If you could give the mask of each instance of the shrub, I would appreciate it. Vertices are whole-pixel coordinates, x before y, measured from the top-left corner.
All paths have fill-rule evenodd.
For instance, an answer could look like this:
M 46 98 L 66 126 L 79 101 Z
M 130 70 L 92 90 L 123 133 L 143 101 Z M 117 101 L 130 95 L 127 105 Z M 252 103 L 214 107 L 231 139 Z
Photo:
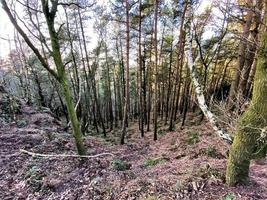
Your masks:
M 25 127 L 28 123 L 26 120 L 22 119 L 23 120 L 18 120 L 16 121 L 16 125 L 20 128 Z
M 166 160 L 166 158 L 148 158 L 146 159 L 145 159 L 143 163 L 145 167 L 154 166 L 160 163 L 164 163 Z
M 192 132 L 188 132 L 186 141 L 187 143 L 187 144 L 191 145 L 195 144 L 199 142 L 199 133 L 195 131 L 190 131 Z
M 216 168 L 212 168 L 209 164 L 206 164 L 206 165 L 200 168 L 199 172 L 199 176 L 203 178 L 207 178 L 216 177 L 214 178 L 218 179 L 224 180 L 224 174 L 217 169 Z
M 166 134 L 166 131 L 162 129 L 161 128 L 158 132 L 159 136 L 160 134 L 161 136 Z
M 204 153 L 203 151 L 204 155 L 208 155 L 207 156 L 215 158 L 217 154 L 215 147 L 211 145 L 209 145 L 205 150 L 204 148 Z
M 119 159 L 116 159 L 111 161 L 111 165 L 113 168 L 114 169 L 118 171 L 122 171 L 129 170 L 131 166 L 132 165 L 124 161 Z
M 25 179 L 27 184 L 29 185 L 32 190 L 36 192 L 40 190 L 42 185 L 42 180 L 44 176 L 45 178 L 45 175 L 41 169 L 36 166 L 34 166 L 28 170 L 25 175 L 24 178 Z
M 230 192 L 231 193 L 228 193 L 221 198 L 221 200 L 234 200 L 235 198 L 235 197 L 234 193 Z

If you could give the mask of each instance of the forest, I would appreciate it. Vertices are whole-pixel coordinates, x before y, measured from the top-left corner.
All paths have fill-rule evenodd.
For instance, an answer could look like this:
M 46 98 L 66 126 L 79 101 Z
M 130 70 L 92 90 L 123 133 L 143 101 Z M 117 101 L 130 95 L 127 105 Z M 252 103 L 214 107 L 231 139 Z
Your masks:
M 111 200 L 174 200 L 178 199 L 207 200 L 263 200 L 267 198 L 267 0 L 76 0 L 0 0 L 0 187 L 0 200 L 22 199 Z

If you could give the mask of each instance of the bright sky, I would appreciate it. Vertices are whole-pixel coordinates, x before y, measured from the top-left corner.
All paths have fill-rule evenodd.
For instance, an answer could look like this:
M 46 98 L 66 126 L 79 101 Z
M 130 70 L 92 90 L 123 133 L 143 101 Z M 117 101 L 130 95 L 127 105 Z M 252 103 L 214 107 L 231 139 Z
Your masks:
M 9 50 L 9 43 L 7 41 L 3 40 L 3 38 L 8 39 L 10 37 L 11 39 L 14 32 L 13 29 L 14 31 L 13 27 L 9 21 L 8 17 L 7 16 L 1 8 L 0 10 L 0 21 L 1 19 L 0 26 L 0 58 L 7 55 Z
M 9 53 L 10 46 L 8 40 L 9 39 L 13 40 L 12 39 L 14 35 L 14 28 L 5 12 L 1 7 L 1 3 L 0 5 L 0 59 L 3 58 L 5 58 Z M 88 35 L 94 35 L 93 30 L 93 23 L 89 23 L 89 25 L 90 26 L 86 27 L 86 33 L 88 33 Z M 109 0 L 97 0 L 97 3 L 101 5 L 102 4 L 107 4 L 108 1 L 109 3 Z M 97 43 L 96 39 L 91 41 L 92 45 L 89 45 L 93 47 L 95 47 Z M 21 11 L 16 11 L 20 14 Z
M 9 52 L 9 42 L 6 40 L 11 39 L 12 39 L 14 34 L 14 29 L 8 17 L 1 7 L 0 10 L 0 58 L 3 58 L 7 56 Z M 203 0 L 200 10 L 204 10 L 209 4 L 210 6 L 211 1 L 207 0 Z M 88 32 L 92 32 L 88 34 L 90 35 L 94 35 L 93 30 L 92 24 L 91 22 L 91 27 L 88 27 L 87 34 Z M 107 0 L 98 0 L 97 3 L 104 4 L 105 4 L 109 1 Z M 96 45 L 96 40 L 90 42 L 94 43 L 89 46 L 93 47 Z

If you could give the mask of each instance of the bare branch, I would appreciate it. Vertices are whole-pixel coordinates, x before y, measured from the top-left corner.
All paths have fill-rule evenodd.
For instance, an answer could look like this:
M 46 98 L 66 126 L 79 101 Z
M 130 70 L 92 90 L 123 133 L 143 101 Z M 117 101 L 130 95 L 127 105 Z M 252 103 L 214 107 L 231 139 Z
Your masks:
M 57 4 L 60 5 L 64 7 L 69 6 L 67 7 L 71 6 L 75 6 L 79 8 L 84 9 L 93 7 L 96 3 L 96 2 L 91 3 L 90 5 L 82 6 L 78 3 L 72 2 L 68 3 L 60 2 Z
M 111 153 L 103 153 L 90 156 L 83 155 L 79 155 L 63 154 L 43 154 L 31 152 L 23 149 L 20 149 L 20 152 L 23 153 L 27 154 L 31 156 L 46 157 L 54 158 L 59 157 L 66 157 L 83 158 L 95 158 L 105 156 L 110 156 L 114 157 L 115 155 Z
M 37 9 L 33 8 L 27 4 L 24 3 L 19 0 L 17 0 L 18 3 L 25 7 L 29 10 L 33 11 L 37 13 L 42 13 L 42 11 Z
M 1 0 L 2 6 L 2 7 L 8 16 L 11 22 L 20 34 L 25 41 L 35 54 L 38 58 L 45 69 L 47 69 L 49 73 L 50 73 L 57 79 L 59 79 L 57 72 L 50 68 L 48 64 L 43 57 L 39 51 L 33 44 L 30 40 L 28 36 L 26 34 L 18 24 L 16 20 L 12 14 L 5 0 Z

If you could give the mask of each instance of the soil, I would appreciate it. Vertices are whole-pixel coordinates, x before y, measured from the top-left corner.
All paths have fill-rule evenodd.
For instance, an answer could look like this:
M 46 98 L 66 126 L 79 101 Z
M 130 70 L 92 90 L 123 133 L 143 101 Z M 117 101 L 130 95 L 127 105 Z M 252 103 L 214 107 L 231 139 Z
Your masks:
M 88 149 L 88 155 L 94 155 L 104 153 L 110 153 L 114 155 L 105 155 L 94 158 L 88 158 L 82 159 L 70 157 L 46 157 L 32 156 L 22 153 L 19 149 L 24 149 L 32 152 L 46 154 L 76 154 L 75 148 L 72 136 L 62 128 L 61 122 L 52 117 L 48 112 L 42 112 L 22 104 L 22 114 L 16 115 L 16 121 L 11 123 L 0 123 L 0 199 L 6 200 L 21 199 L 27 199 L 31 200 L 38 199 L 60 199 L 64 200 L 85 199 L 102 200 L 106 199 L 123 200 L 153 200 L 160 199 L 164 200 L 179 199 L 228 199 L 252 200 L 267 199 L 267 161 L 253 162 L 251 166 L 250 181 L 247 185 L 239 185 L 235 187 L 229 187 L 225 185 L 224 180 L 227 157 L 227 152 L 229 145 L 216 136 L 211 128 L 205 121 L 199 125 L 189 115 L 188 124 L 182 128 L 177 123 L 176 131 L 168 132 L 166 127 L 162 125 L 159 129 L 159 140 L 154 142 L 152 132 L 145 133 L 145 138 L 141 138 L 138 129 L 138 124 L 134 123 L 129 126 L 127 136 L 127 145 L 118 145 L 118 137 L 120 130 L 109 132 L 107 138 L 97 135 L 85 136 L 85 143 Z

